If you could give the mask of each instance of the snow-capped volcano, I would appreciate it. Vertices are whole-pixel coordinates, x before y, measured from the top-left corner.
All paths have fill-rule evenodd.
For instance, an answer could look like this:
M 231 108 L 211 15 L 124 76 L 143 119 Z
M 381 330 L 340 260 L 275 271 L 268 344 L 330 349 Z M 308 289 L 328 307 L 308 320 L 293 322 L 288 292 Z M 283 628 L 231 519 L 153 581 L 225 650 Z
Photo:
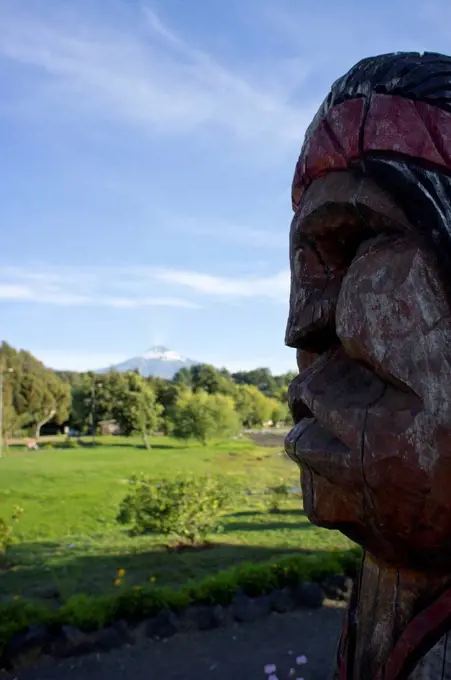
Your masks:
M 141 355 L 129 359 L 116 365 L 101 369 L 97 373 L 105 373 L 112 370 L 120 372 L 133 371 L 138 370 L 141 375 L 145 377 L 153 376 L 168 379 L 172 379 L 175 374 L 182 368 L 191 366 L 202 363 L 185 357 L 174 351 L 162 346 L 156 346 L 151 348 Z
M 150 349 L 143 354 L 141 358 L 148 360 L 149 359 L 157 359 L 163 361 L 180 361 L 185 362 L 190 360 L 174 351 L 170 350 L 163 346 L 155 346 Z

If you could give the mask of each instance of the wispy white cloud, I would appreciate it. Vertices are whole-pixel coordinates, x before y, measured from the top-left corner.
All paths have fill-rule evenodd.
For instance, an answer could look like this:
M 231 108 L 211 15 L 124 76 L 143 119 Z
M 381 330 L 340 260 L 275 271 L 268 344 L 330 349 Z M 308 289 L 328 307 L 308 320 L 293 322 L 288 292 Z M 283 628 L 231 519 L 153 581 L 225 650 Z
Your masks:
M 243 298 L 265 297 L 284 301 L 288 300 L 289 286 L 289 270 L 284 270 L 274 275 L 266 277 L 226 277 L 178 269 L 155 270 L 154 277 L 162 281 L 191 289 L 203 294 L 222 297 Z
M 52 305 L 85 307 L 92 306 L 126 309 L 155 306 L 193 309 L 200 308 L 208 297 L 219 297 L 226 301 L 240 299 L 263 298 L 284 302 L 288 300 L 289 284 L 289 273 L 287 269 L 269 276 L 223 276 L 183 269 L 138 266 L 130 267 L 64 267 L 39 265 L 27 267 L 3 267 L 0 274 L 0 302 L 35 303 Z
M 182 132 L 212 124 L 230 132 L 241 139 L 264 139 L 267 146 L 298 142 L 317 105 L 300 107 L 293 103 L 292 94 L 299 82 L 292 82 L 292 63 L 276 62 L 265 78 L 265 70 L 246 78 L 239 72 L 223 65 L 207 53 L 191 46 L 189 42 L 179 36 L 150 8 L 143 9 L 147 24 L 147 35 L 143 33 L 141 12 L 135 16 L 136 27 L 119 29 L 112 24 L 109 28 L 86 15 L 83 23 L 65 20 L 59 14 L 44 20 L 28 6 L 25 12 L 17 10 L 15 3 L 2 3 L 0 7 L 0 56 L 17 65 L 33 66 L 41 77 L 39 88 L 33 81 L 33 104 L 53 102 L 71 109 L 84 110 L 162 132 Z M 309 70 L 305 64 L 299 71 L 299 80 Z
M 93 269 L 59 268 L 46 267 L 25 269 L 21 267 L 5 267 L 0 274 L 0 303 L 32 303 L 71 307 L 107 307 L 121 309 L 132 309 L 155 306 L 174 307 L 193 309 L 199 308 L 198 304 L 190 300 L 165 295 L 149 296 L 138 292 L 133 295 L 115 294 L 107 291 L 113 287 L 120 292 L 121 287 L 128 288 L 125 279 L 122 284 L 120 275 L 116 278 L 112 270 Z M 141 288 L 145 288 L 143 280 Z

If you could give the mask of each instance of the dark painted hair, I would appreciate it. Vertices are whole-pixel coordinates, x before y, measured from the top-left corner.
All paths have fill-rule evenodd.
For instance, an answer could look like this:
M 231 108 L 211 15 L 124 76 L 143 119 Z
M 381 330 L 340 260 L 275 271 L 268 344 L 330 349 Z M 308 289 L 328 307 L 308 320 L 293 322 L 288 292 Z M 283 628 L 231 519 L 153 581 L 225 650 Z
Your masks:
M 451 288 L 451 171 L 438 170 L 419 159 L 408 158 L 391 153 L 378 152 L 361 154 L 359 164 L 361 171 L 390 193 L 403 209 L 413 227 L 434 250 L 447 288 Z M 451 112 L 451 57 L 434 53 L 392 53 L 364 59 L 356 64 L 349 72 L 335 82 L 307 131 L 304 149 L 310 136 L 329 109 L 350 99 L 363 98 L 368 109 L 373 94 L 394 95 L 423 102 Z M 449 142 L 451 156 L 451 128 Z

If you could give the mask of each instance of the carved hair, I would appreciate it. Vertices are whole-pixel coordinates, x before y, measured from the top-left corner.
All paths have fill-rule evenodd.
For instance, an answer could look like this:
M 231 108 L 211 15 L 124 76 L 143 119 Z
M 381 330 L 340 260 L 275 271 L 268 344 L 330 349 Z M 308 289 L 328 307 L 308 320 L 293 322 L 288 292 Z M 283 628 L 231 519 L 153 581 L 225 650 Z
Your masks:
M 293 208 L 297 208 L 302 193 L 313 179 L 332 170 L 351 169 L 372 179 L 396 200 L 405 213 L 415 231 L 435 252 L 445 285 L 451 297 L 451 57 L 433 53 L 393 53 L 365 59 L 356 64 L 349 72 L 335 82 L 307 131 L 293 183 Z M 377 100 L 382 101 L 394 126 L 399 125 L 398 136 L 386 143 L 383 117 L 380 111 L 375 115 L 371 143 L 364 146 L 367 121 Z M 410 128 L 413 133 L 411 146 L 406 153 L 406 141 Z M 313 155 L 316 163 L 313 175 L 307 163 Z M 331 162 L 328 147 L 336 152 L 335 165 Z M 411 114 L 412 122 L 406 121 L 406 112 Z M 355 138 L 350 140 L 352 124 Z

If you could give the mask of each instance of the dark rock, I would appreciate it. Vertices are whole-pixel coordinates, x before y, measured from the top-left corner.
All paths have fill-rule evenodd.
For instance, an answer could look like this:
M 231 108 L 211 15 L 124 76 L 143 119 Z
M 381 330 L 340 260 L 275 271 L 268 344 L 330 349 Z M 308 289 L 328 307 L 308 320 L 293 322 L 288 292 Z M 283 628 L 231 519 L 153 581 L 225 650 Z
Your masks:
M 93 644 L 96 651 L 109 651 L 122 646 L 125 642 L 124 638 L 116 628 L 112 627 L 109 627 L 96 632 L 92 637 Z
M 210 630 L 223 625 L 225 618 L 225 613 L 223 608 L 219 605 L 213 606 L 207 605 L 205 606 L 194 606 L 189 608 L 186 613 L 186 620 L 188 624 L 188 627 L 200 630 Z
M 291 611 L 294 607 L 294 601 L 292 595 L 288 589 L 274 590 L 269 597 L 271 609 L 276 612 L 281 613 L 285 613 Z
M 220 627 L 226 624 L 227 618 L 227 610 L 222 606 L 218 604 L 218 605 L 213 606 L 213 614 L 215 619 L 217 623 L 217 627 Z
M 348 600 L 350 596 L 353 584 L 352 580 L 344 575 L 336 574 L 327 577 L 321 584 L 327 598 L 334 600 Z
M 299 606 L 303 606 L 311 608 L 318 608 L 322 606 L 325 595 L 321 586 L 315 583 L 306 582 L 297 586 L 294 592 L 294 597 L 295 603 Z
M 51 654 L 55 657 L 62 658 L 84 654 L 93 651 L 95 645 L 94 640 L 74 626 L 67 625 L 63 625 L 51 645 Z
M 120 620 L 112 624 L 112 627 L 118 632 L 122 639 L 124 643 L 131 643 L 133 639 L 131 630 L 128 624 L 125 620 Z
M 26 632 L 14 635 L 7 644 L 3 654 L 4 663 L 7 668 L 14 670 L 19 670 L 34 664 L 43 653 L 51 639 L 48 629 L 45 625 L 37 625 L 35 626 L 30 626 Z
M 269 615 L 271 609 L 270 604 L 270 600 L 268 596 L 264 596 L 256 598 L 250 598 L 241 592 L 238 592 L 233 599 L 231 608 L 233 618 L 239 622 L 251 622 Z
M 155 618 L 148 620 L 146 627 L 146 633 L 148 637 L 156 637 L 163 639 L 171 637 L 177 633 L 180 626 L 180 622 L 172 611 L 168 610 L 163 610 Z

